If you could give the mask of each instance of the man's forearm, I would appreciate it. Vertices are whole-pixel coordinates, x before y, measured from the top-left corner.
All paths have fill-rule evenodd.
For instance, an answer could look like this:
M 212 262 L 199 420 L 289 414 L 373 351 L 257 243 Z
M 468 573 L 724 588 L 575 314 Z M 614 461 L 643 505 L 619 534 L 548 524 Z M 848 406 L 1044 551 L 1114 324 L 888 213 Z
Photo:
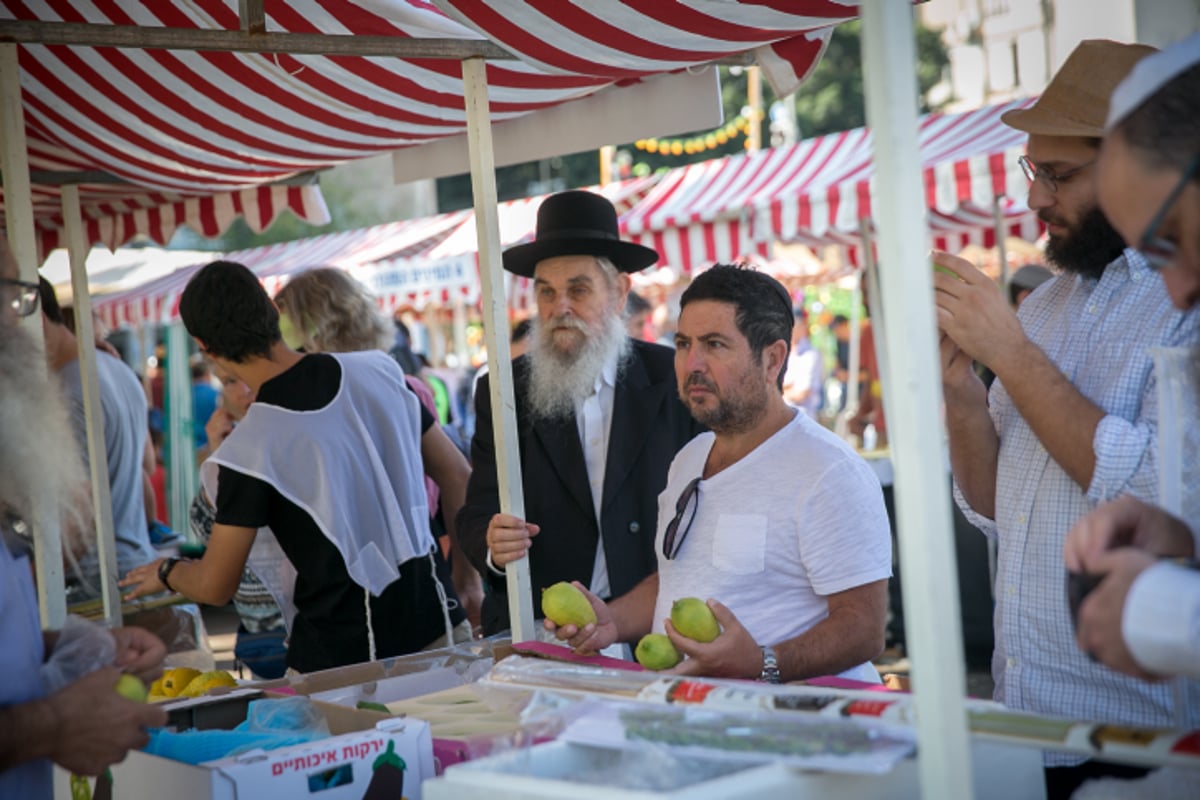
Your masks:
M 1055 462 L 1086 492 L 1090 487 L 1096 463 L 1093 441 L 1097 427 L 1105 415 L 1104 411 L 1079 392 L 1037 345 L 1027 341 L 1020 347 L 997 360 L 993 368 L 1021 415 Z
M 831 612 L 829 616 L 802 634 L 779 644 L 774 647 L 783 680 L 790 681 L 840 673 L 876 658 L 883 650 L 885 639 L 886 580 L 870 586 L 873 594 L 880 595 L 874 603 L 855 608 L 844 608 Z
M 617 629 L 617 641 L 635 643 L 652 629 L 654 610 L 656 606 L 659 584 L 657 571 L 646 578 L 626 594 L 609 602 L 609 610 Z
M 952 473 L 967 502 L 975 512 L 990 519 L 995 519 L 995 495 L 999 440 L 985 402 L 957 402 L 946 399 L 946 425 L 948 430 Z
M 50 703 L 39 700 L 0 708 L 0 773 L 25 762 L 49 757 L 53 749 L 52 745 L 56 738 L 57 719 Z

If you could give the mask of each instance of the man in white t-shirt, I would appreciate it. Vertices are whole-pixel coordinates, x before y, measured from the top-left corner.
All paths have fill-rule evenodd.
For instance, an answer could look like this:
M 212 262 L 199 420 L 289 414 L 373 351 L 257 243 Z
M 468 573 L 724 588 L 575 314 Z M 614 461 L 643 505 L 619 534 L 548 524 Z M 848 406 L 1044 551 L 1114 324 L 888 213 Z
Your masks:
M 674 673 L 784 681 L 831 674 L 877 682 L 879 677 L 869 662 L 883 649 L 887 583 L 891 567 L 890 534 L 880 486 L 867 465 L 842 441 L 785 402 L 781 390 L 794 321 L 786 289 L 764 273 L 718 264 L 699 276 L 684 293 L 675 340 L 678 391 L 695 419 L 711 429 L 688 443 L 675 457 L 659 505 L 656 550 L 659 570 L 628 593 L 606 605 L 589 592 L 598 620 L 580 630 L 568 624 L 555 632 L 579 651 L 596 651 L 616 641 L 635 642 L 647 632 L 665 632 L 685 658 Z M 701 643 L 680 635 L 667 620 L 673 601 L 686 597 L 706 598 L 723 631 L 713 642 Z

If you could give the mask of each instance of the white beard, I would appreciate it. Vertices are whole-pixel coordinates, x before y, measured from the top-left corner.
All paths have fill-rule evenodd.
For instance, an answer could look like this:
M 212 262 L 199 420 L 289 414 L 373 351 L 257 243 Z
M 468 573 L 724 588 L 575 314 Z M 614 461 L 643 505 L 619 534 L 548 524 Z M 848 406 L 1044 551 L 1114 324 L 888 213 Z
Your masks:
M 91 530 L 91 506 L 88 480 L 60 390 L 48 376 L 40 351 L 23 328 L 16 324 L 0 323 L 0 404 L 0 511 L 6 510 L 27 522 L 57 517 L 62 529 L 64 551 L 69 561 L 87 551 L 90 538 L 83 535 Z
M 535 418 L 549 420 L 571 418 L 576 404 L 592 394 L 597 378 L 611 358 L 616 357 L 619 372 L 631 349 L 623 320 L 616 314 L 608 314 L 596 329 L 590 329 L 575 317 L 555 318 L 546 323 L 536 318 L 531 329 L 529 407 Z M 571 325 L 585 334 L 575 353 L 564 353 L 555 346 L 553 326 Z

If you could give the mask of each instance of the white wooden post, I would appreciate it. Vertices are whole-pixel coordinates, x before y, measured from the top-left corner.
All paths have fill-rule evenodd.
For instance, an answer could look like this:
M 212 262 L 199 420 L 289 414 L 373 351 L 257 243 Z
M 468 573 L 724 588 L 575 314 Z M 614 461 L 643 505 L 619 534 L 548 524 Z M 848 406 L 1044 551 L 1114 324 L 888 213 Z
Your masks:
M 1004 221 L 1003 207 L 1004 195 L 998 194 L 994 196 L 993 217 L 996 241 L 996 248 L 999 260 L 999 281 L 1006 297 L 1008 296 L 1010 278 L 1006 243 L 1007 233 Z
M 507 313 L 501 257 L 494 161 L 485 62 L 481 57 L 463 60 L 464 92 L 468 124 L 467 129 L 480 265 L 485 333 L 488 353 L 490 396 L 501 512 L 521 518 L 525 516 L 508 333 Z M 506 565 L 507 587 L 513 642 L 535 639 L 534 619 L 528 557 Z
M 169 458 L 167 467 L 169 519 L 172 530 L 186 534 L 190 530 L 188 513 L 191 502 L 197 488 L 196 476 L 197 472 L 194 441 L 191 377 L 188 361 L 188 335 L 182 322 L 176 321 L 167 326 L 166 345 L 167 371 L 166 381 L 167 413 L 165 436 L 168 443 Z
M 85 417 L 86 440 L 97 543 L 97 556 L 105 622 L 111 627 L 119 627 L 122 619 L 112 508 L 111 488 L 105 443 L 104 423 L 98 379 L 93 317 L 86 270 L 87 244 L 85 240 L 78 185 L 63 185 L 61 201 L 71 271 L 75 324 Z
M 881 304 L 885 309 L 885 335 L 892 374 L 889 434 L 896 474 L 895 488 L 907 638 L 910 651 L 918 737 L 921 796 L 934 798 L 972 798 L 973 794 L 971 751 L 964 703 L 965 681 L 949 492 L 945 481 L 928 478 L 945 474 L 944 434 L 939 417 L 941 394 L 928 232 L 917 135 L 917 89 L 912 70 L 916 61 L 911 4 L 889 0 L 869 0 L 862 5 L 862 48 L 868 121 L 872 127 L 877 183 L 873 215 L 878 227 L 879 251 L 887 261 L 880 271 Z
M 37 283 L 37 252 L 23 108 L 19 78 L 18 45 L 0 43 L 0 168 L 3 178 L 7 239 L 18 265 L 20 280 Z M 47 629 L 58 629 L 65 623 L 66 608 L 60 523 L 60 516 L 54 508 L 35 509 L 32 524 L 41 626 Z M 32 314 L 22 320 L 22 324 L 38 351 L 45 352 L 41 314 Z

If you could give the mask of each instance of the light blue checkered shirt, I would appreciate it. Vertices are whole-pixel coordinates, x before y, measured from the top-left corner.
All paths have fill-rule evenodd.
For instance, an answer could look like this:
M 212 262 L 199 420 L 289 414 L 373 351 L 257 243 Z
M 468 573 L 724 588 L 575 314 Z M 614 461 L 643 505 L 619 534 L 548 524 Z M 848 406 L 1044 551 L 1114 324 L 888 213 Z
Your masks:
M 1025 422 L 1000 381 L 994 383 L 989 396 L 990 412 L 1000 439 L 994 522 L 970 510 L 956 486 L 955 498 L 973 524 L 998 538 L 995 618 L 996 642 L 992 670 L 996 685 L 995 698 L 1009 707 L 1076 719 L 1151 726 L 1175 726 L 1175 688 L 1171 683 L 1151 684 L 1129 678 L 1090 661 L 1076 646 L 1065 593 L 1064 538 L 1073 523 L 1099 503 L 1127 493 L 1153 501 L 1157 494 L 1157 393 L 1150 348 L 1157 346 L 1191 346 L 1200 342 L 1200 312 L 1180 313 L 1172 307 L 1161 280 L 1136 251 L 1129 250 L 1109 265 L 1099 281 L 1066 274 L 1046 283 L 1021 305 L 1019 316 L 1026 333 L 1084 396 L 1106 411 L 1093 440 L 1096 462 L 1092 483 L 1086 493 L 1054 461 Z M 1185 709 L 1182 723 L 1192 727 L 1200 725 L 1200 685 L 1193 682 L 1180 689 Z M 1060 753 L 1046 753 L 1047 766 L 1071 765 L 1082 759 Z M 1184 486 L 1196 486 L 1199 475 L 1193 466 Z M 1185 519 L 1196 519 L 1197 508 L 1185 509 Z M 1193 507 L 1200 502 L 1200 492 L 1190 492 Z

